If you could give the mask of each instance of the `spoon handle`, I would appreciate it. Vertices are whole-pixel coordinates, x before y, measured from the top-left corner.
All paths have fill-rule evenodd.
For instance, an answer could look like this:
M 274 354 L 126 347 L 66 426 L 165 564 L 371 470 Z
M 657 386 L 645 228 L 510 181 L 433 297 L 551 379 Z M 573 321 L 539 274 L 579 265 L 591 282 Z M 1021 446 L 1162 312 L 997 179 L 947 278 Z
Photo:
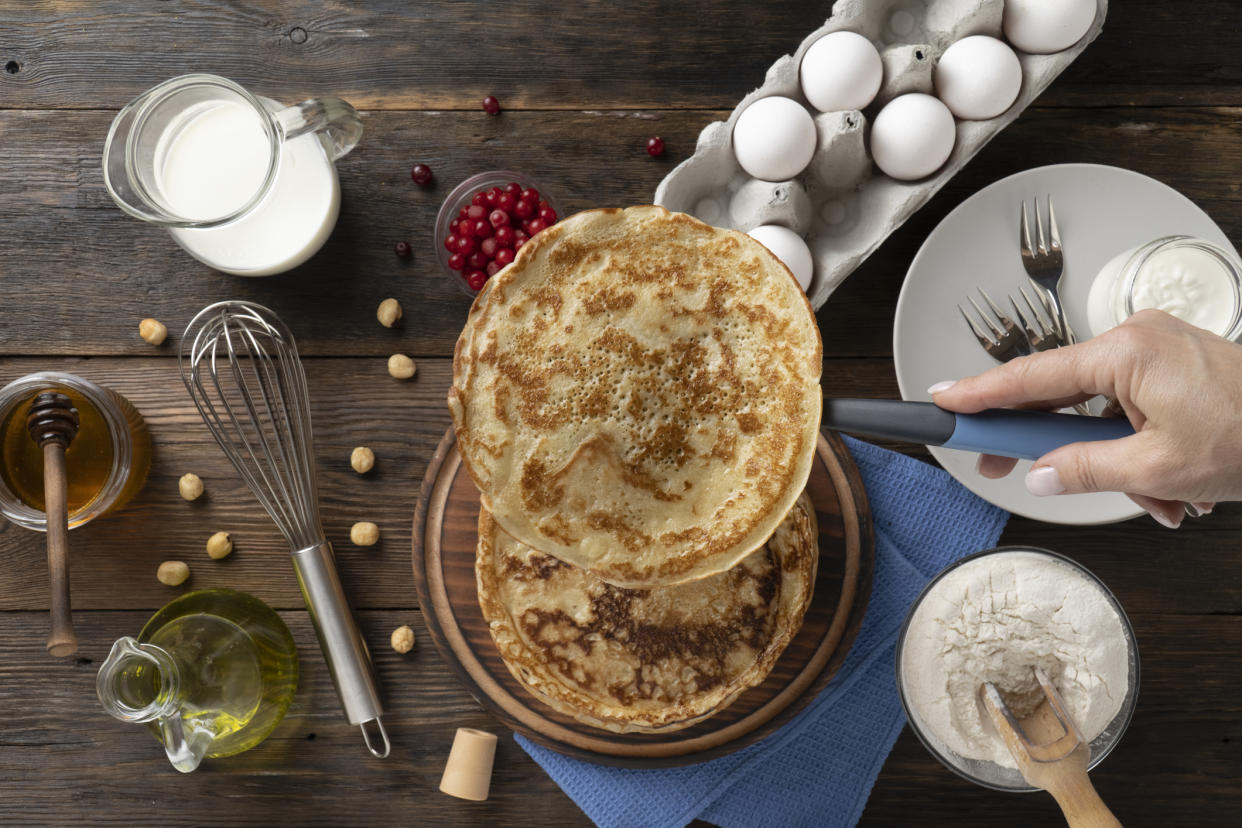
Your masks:
M 43 444 L 44 466 L 44 491 L 48 558 L 51 592 L 51 630 L 47 642 L 47 650 L 52 656 L 63 657 L 75 653 L 79 646 L 73 627 L 70 610 L 69 587 L 67 488 L 65 461 L 65 447 L 54 439 Z

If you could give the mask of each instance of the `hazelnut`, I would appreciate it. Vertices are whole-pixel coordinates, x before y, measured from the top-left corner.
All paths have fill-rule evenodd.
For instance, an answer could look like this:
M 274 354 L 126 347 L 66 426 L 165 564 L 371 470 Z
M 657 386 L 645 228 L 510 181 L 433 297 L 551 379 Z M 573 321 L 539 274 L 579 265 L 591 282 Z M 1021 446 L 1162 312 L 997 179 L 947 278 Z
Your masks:
M 139 331 L 141 338 L 150 344 L 155 345 L 160 345 L 165 341 L 167 334 L 167 328 L 164 324 L 157 320 L 152 318 L 146 318 L 141 321 L 139 325 Z
M 393 327 L 395 323 L 401 319 L 403 315 L 402 307 L 396 298 L 387 298 L 380 303 L 377 310 L 377 318 L 381 325 L 387 328 Z
M 215 560 L 220 560 L 228 556 L 233 551 L 233 545 L 230 534 L 222 531 L 214 534 L 210 537 L 206 543 L 206 551 L 209 557 Z
M 205 487 L 201 479 L 196 474 L 188 473 L 179 478 L 178 485 L 181 496 L 188 501 L 193 501 L 200 497 L 204 492 Z
M 392 632 L 391 639 L 391 645 L 393 649 L 399 653 L 409 653 L 414 646 L 415 642 L 415 633 L 409 625 L 404 625 L 397 628 Z
M 353 449 L 350 460 L 351 465 L 354 471 L 360 474 L 364 474 L 368 472 L 373 468 L 375 461 L 375 456 L 373 451 L 367 447 L 361 446 Z
M 157 571 L 157 579 L 162 583 L 169 586 L 178 586 L 185 582 L 190 576 L 190 570 L 188 565 L 181 561 L 165 561 L 160 564 Z
M 388 371 L 393 378 L 406 379 L 413 377 L 416 372 L 416 366 L 414 360 L 407 356 L 402 354 L 393 354 L 388 361 Z
M 351 527 L 350 534 L 350 538 L 352 543 L 358 546 L 371 546 L 378 542 L 380 534 L 378 526 L 374 523 L 370 522 L 357 522 Z

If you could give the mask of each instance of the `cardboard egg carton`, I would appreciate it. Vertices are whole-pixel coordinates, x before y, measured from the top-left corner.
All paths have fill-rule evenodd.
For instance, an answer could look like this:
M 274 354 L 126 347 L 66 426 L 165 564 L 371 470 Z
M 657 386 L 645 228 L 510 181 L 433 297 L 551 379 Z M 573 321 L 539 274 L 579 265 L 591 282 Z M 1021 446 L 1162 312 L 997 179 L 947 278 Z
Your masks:
M 932 176 L 913 182 L 898 181 L 881 173 L 870 159 L 868 122 L 890 99 L 909 92 L 934 93 L 933 70 L 940 55 L 951 44 L 968 35 L 984 34 L 1002 39 L 1003 0 L 840 0 L 826 23 L 803 40 L 794 54 L 782 56 L 769 68 L 763 85 L 743 98 L 726 121 L 711 123 L 700 132 L 695 153 L 666 176 L 656 190 L 655 203 L 671 210 L 689 213 L 711 224 L 746 231 L 768 222 L 787 226 L 805 236 L 815 263 L 815 274 L 807 295 L 818 310 L 838 285 L 899 226 L 922 206 L 1002 128 L 1014 120 L 1101 32 L 1109 0 L 1097 0 L 1096 18 L 1085 36 L 1071 48 L 1047 56 L 1016 52 L 1024 74 L 1018 98 L 1004 114 L 986 121 L 956 121 L 956 145 L 947 162 Z M 739 114 L 755 100 L 776 94 L 802 103 L 815 118 L 819 142 L 810 165 L 794 180 L 773 183 L 752 178 L 741 169 L 732 150 L 732 131 Z M 799 69 L 804 52 L 824 34 L 845 29 L 868 37 L 881 52 L 885 80 L 875 100 L 863 111 L 817 113 L 801 93 Z

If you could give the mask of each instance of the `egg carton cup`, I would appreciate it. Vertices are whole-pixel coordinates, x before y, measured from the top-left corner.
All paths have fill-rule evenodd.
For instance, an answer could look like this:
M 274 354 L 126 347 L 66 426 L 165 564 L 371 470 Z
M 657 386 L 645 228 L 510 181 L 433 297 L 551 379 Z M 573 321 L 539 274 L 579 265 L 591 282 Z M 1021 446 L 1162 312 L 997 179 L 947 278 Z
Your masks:
M 806 237 L 816 268 L 807 296 L 817 311 L 834 291 L 893 231 L 921 207 L 1000 130 L 1013 121 L 1102 31 L 1109 0 L 1097 0 L 1096 18 L 1083 38 L 1068 49 L 1051 54 L 1028 54 L 1014 48 L 1022 68 L 1022 82 L 1016 102 L 999 117 L 978 121 L 956 120 L 956 144 L 946 163 L 932 176 L 913 182 L 895 180 L 881 173 L 870 159 L 868 121 L 892 98 L 915 91 L 934 95 L 933 72 L 939 56 L 955 41 L 974 34 L 1002 38 L 1003 0 L 840 0 L 826 23 L 803 40 L 794 55 L 784 55 L 770 67 L 762 85 L 742 99 L 726 121 L 709 123 L 700 133 L 694 154 L 671 171 L 656 188 L 654 203 L 718 226 L 745 231 L 764 224 L 781 224 Z M 817 149 L 807 169 L 792 181 L 770 182 L 752 178 L 743 171 L 732 150 L 732 131 L 739 114 L 755 100 L 781 95 L 802 103 L 814 117 L 818 136 Z M 804 52 L 825 34 L 840 30 L 852 31 L 871 39 L 880 53 L 884 69 L 884 81 L 874 101 L 863 111 L 818 112 L 802 94 L 799 71 Z

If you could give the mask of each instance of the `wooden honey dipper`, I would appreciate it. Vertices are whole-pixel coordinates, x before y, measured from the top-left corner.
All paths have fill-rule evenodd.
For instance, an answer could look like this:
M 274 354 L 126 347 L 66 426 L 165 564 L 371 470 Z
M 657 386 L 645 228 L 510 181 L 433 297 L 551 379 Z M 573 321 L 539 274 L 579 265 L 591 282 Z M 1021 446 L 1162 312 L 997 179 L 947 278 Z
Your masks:
M 67 483 L 65 451 L 78 433 L 79 417 L 69 398 L 63 394 L 49 391 L 41 393 L 33 400 L 26 422 L 31 438 L 43 449 L 44 467 L 44 492 L 48 558 L 51 590 L 51 628 L 46 647 L 51 656 L 62 657 L 75 653 L 79 646 L 72 624 L 69 594 Z

